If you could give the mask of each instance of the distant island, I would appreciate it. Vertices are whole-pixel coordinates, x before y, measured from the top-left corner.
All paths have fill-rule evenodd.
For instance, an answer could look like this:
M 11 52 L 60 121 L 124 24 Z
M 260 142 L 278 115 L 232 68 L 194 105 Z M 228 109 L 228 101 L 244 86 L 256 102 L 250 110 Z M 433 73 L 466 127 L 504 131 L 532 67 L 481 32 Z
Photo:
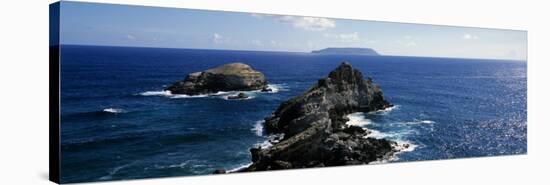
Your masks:
M 362 55 L 369 55 L 376 56 L 381 55 L 374 50 L 370 48 L 326 48 L 324 49 L 311 51 L 311 53 L 320 54 L 343 54 Z

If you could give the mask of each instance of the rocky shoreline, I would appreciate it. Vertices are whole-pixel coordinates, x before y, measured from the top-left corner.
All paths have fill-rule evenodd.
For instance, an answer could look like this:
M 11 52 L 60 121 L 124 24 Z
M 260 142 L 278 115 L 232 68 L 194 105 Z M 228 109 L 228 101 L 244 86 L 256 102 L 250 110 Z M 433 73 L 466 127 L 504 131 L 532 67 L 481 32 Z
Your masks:
M 270 134 L 280 134 L 285 135 L 281 140 L 273 143 L 271 147 L 263 148 L 259 147 L 250 149 L 253 164 L 236 172 L 303 168 L 329 166 L 334 166 L 364 164 L 387 159 L 400 151 L 397 142 L 384 139 L 379 139 L 368 137 L 369 131 L 357 126 L 347 125 L 348 119 L 346 115 L 356 112 L 368 112 L 386 109 L 394 106 L 384 99 L 381 88 L 370 78 L 364 79 L 363 75 L 359 70 L 355 69 L 348 62 L 344 62 L 324 78 L 320 79 L 317 83 L 303 94 L 282 103 L 274 113 L 265 119 L 265 130 Z M 227 173 L 222 168 L 214 173 Z

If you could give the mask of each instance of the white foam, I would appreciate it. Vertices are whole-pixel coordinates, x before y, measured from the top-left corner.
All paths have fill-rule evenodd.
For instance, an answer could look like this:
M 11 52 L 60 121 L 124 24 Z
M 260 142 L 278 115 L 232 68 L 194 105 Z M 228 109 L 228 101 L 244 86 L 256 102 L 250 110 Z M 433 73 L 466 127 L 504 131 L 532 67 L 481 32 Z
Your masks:
M 244 98 L 231 99 L 228 97 L 232 96 L 236 96 L 240 93 L 242 92 L 243 93 L 245 92 L 240 91 L 238 92 L 226 95 L 221 96 L 223 99 L 228 100 L 247 100 L 255 98 L 255 96 L 254 95 L 246 94 L 248 97 Z
M 273 145 L 269 140 L 265 140 L 265 141 L 258 143 L 254 145 L 254 148 L 259 148 L 257 147 L 264 149 L 264 148 L 268 148 L 272 146 Z
M 140 93 L 139 94 L 143 96 L 170 96 L 173 94 L 169 91 L 164 91 L 164 90 L 162 91 L 148 91 Z
M 251 130 L 255 132 L 254 133 L 258 136 L 263 136 L 264 129 L 263 125 L 265 121 L 263 120 L 259 120 L 258 122 L 257 120 L 254 126 Z
M 163 91 L 148 91 L 140 93 L 139 94 L 139 95 L 146 96 L 160 96 L 165 97 L 178 99 L 179 98 L 201 98 L 211 96 L 226 94 L 228 92 L 220 92 L 211 94 L 199 95 L 193 95 L 177 94 L 173 94 L 169 91 L 165 90 L 167 91 L 161 90 Z
M 156 169 L 160 169 L 177 168 L 184 168 L 192 161 L 196 161 L 194 160 L 189 160 L 185 161 L 181 163 L 177 164 L 165 165 L 154 165 L 155 170 Z
M 396 143 L 395 147 L 399 152 L 395 153 L 397 154 L 405 152 L 410 152 L 415 150 L 415 149 L 419 146 L 409 141 L 403 140 L 396 140 L 397 145 Z
M 106 112 L 115 114 L 122 113 L 126 113 L 127 111 L 123 109 L 117 108 L 107 108 L 103 109 L 103 112 Z
M 368 164 L 381 164 L 393 161 L 399 160 L 399 154 L 406 152 L 410 152 L 415 150 L 418 146 L 418 145 L 411 143 L 413 142 L 402 140 L 396 140 L 396 144 L 392 144 L 393 148 L 397 151 L 389 158 L 385 158 L 374 161 Z
M 367 125 L 372 124 L 372 122 L 371 120 L 366 118 L 364 113 L 360 112 L 355 112 L 357 113 L 348 114 L 346 117 L 350 120 L 345 124 L 351 125 L 363 127 Z
M 251 163 L 253 162 L 249 163 L 248 163 L 232 169 L 228 170 L 227 173 L 230 173 L 238 171 L 248 167 L 253 164 Z
M 397 110 L 400 106 L 398 105 L 394 105 L 394 106 L 386 108 L 386 109 L 379 110 L 371 112 L 368 113 L 370 114 L 380 114 L 385 115 L 393 111 L 393 110 Z
M 237 92 L 242 92 L 240 91 L 219 91 L 216 93 L 211 93 L 206 95 L 214 96 L 218 96 L 232 93 Z
M 280 140 L 284 138 L 284 134 L 280 133 L 282 134 L 274 134 L 267 136 L 267 140 L 261 142 L 254 145 L 255 148 L 257 148 L 259 147 L 263 149 L 268 148 L 272 146 L 273 146 L 273 144 L 280 142 Z
M 404 137 L 404 136 L 417 134 L 417 131 L 409 129 L 393 132 L 381 132 L 377 130 L 371 129 L 366 130 L 370 132 L 366 137 L 374 138 L 378 139 L 382 139 L 384 138 L 388 139 L 393 140 L 399 139 Z
M 249 97 L 244 99 L 251 99 L 255 97 L 253 94 L 256 93 L 276 93 L 282 91 L 288 91 L 287 85 L 283 84 L 268 84 L 267 87 L 273 90 L 269 92 L 261 92 L 261 90 L 243 91 L 220 91 L 216 93 L 205 94 L 197 95 L 173 94 L 168 90 L 150 91 L 139 93 L 139 95 L 144 96 L 159 96 L 178 99 L 181 98 L 203 98 L 207 97 L 218 96 L 222 98 L 222 99 L 229 100 L 228 96 L 235 95 L 239 93 L 246 93 Z
M 429 124 L 433 124 L 436 122 L 429 120 L 423 120 L 419 122 L 422 122 L 420 123 Z
M 373 124 L 372 120 L 366 118 L 365 113 L 361 112 L 355 112 L 357 113 L 348 114 L 346 117 L 350 120 L 345 123 L 348 125 L 350 125 L 357 126 L 365 128 L 368 125 Z M 369 133 L 370 132 L 367 136 L 367 137 L 371 137 L 380 139 L 383 138 L 387 137 L 389 136 L 385 133 L 383 133 L 373 129 L 368 129 Z
M 405 124 L 413 124 L 411 125 L 418 124 L 434 124 L 435 122 L 436 121 L 428 120 L 419 120 L 421 121 L 417 121 L 405 122 Z
M 289 91 L 289 89 L 287 85 L 285 84 L 267 84 L 268 88 L 272 90 L 272 91 L 266 93 L 277 93 L 281 91 Z
M 369 137 L 379 139 L 390 137 L 390 135 L 373 129 L 368 129 L 369 133 L 370 132 L 366 137 Z
M 412 128 L 409 129 L 392 132 L 381 132 L 377 130 L 373 129 L 366 129 L 369 133 L 365 137 L 371 138 L 382 139 L 386 138 L 392 140 L 396 142 L 393 147 L 397 152 L 388 159 L 382 159 L 369 163 L 371 164 L 386 163 L 386 162 L 398 160 L 398 154 L 414 151 L 418 146 L 410 141 L 400 139 L 407 135 L 415 133 L 415 130 L 411 130 Z M 365 128 L 369 125 L 376 124 L 365 116 L 373 113 L 369 113 L 355 112 L 357 113 L 348 114 L 346 117 L 350 120 L 345 124 L 350 125 L 359 126 Z M 432 124 L 436 122 L 429 120 L 421 120 L 419 121 L 405 122 L 405 124 Z M 387 109 L 382 110 L 374 112 L 376 114 L 380 114 L 384 115 L 393 110 L 397 109 L 399 106 L 394 106 Z M 403 122 L 399 123 L 403 125 Z
M 177 99 L 181 98 L 201 98 L 210 96 L 208 95 L 191 95 L 179 94 L 175 94 L 177 95 L 172 95 L 168 97 L 171 98 Z
M 101 180 L 108 180 L 112 179 L 113 175 L 117 174 L 121 169 L 126 168 L 129 166 L 133 165 L 135 163 L 133 162 L 131 163 L 130 163 L 119 166 L 116 167 L 111 170 L 108 175 L 103 176 L 98 179 Z

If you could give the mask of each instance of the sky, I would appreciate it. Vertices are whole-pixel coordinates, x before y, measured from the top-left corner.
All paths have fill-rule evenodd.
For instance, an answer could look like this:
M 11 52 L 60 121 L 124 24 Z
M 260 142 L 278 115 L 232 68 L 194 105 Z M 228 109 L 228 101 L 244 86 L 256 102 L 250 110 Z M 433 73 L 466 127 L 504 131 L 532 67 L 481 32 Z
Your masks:
M 308 52 L 329 47 L 354 47 L 371 48 L 384 55 L 474 58 L 518 60 L 527 60 L 527 31 L 427 25 L 325 18 L 214 11 L 122 5 L 86 3 L 63 1 L 61 7 L 60 44 L 144 47 L 210 49 L 239 50 Z

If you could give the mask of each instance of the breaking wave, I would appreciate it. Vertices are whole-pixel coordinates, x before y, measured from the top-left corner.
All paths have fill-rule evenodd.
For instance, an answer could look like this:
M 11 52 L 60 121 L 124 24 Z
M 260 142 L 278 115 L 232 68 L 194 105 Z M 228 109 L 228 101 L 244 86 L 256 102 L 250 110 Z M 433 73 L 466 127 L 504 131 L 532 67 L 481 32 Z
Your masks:
M 372 121 L 364 116 L 364 113 L 360 112 L 355 112 L 357 113 L 354 113 L 347 115 L 347 118 L 350 120 L 345 124 L 351 125 L 363 127 L 372 123 Z
M 248 97 L 240 100 L 244 100 L 256 98 L 257 94 L 268 93 L 277 93 L 283 91 L 287 91 L 289 90 L 287 85 L 285 84 L 267 84 L 268 88 L 272 90 L 267 92 L 262 92 L 261 90 L 243 91 L 220 91 L 216 93 L 197 95 L 173 94 L 171 92 L 167 90 L 151 91 L 147 91 L 139 93 L 138 94 L 138 95 L 145 96 L 158 96 L 177 99 L 184 98 L 197 98 L 218 97 L 227 100 L 232 100 L 227 97 L 232 96 L 234 96 L 240 93 L 244 93 L 248 95 Z
M 346 124 L 350 125 L 363 127 L 368 133 L 366 137 L 381 139 L 388 139 L 396 142 L 393 147 L 398 151 L 391 157 L 387 159 L 382 159 L 372 163 L 385 163 L 385 162 L 398 160 L 398 154 L 414 151 L 419 146 L 411 141 L 405 139 L 406 137 L 418 133 L 409 125 L 422 124 L 434 124 L 436 121 L 428 120 L 417 120 L 406 122 L 380 123 L 376 123 L 368 117 L 375 115 L 386 115 L 391 112 L 399 108 L 398 104 L 394 106 L 386 109 L 373 112 L 366 113 L 360 112 L 353 113 L 346 116 L 349 120 Z M 384 132 L 374 129 L 383 124 L 387 126 L 391 125 L 398 126 L 405 126 L 407 129 L 399 129 L 404 127 L 396 127 L 398 129 L 394 129 L 390 128 L 389 131 L 384 131 Z
M 123 113 L 127 113 L 127 111 L 123 109 L 117 108 L 106 108 L 102 110 L 104 111 L 103 112 L 116 114 Z
M 219 94 L 219 93 L 204 95 L 193 95 L 177 94 L 173 94 L 169 91 L 167 90 L 163 90 L 161 91 L 148 91 L 140 93 L 139 94 L 139 95 L 144 96 L 159 96 L 171 98 L 197 98 L 206 97 L 214 95 Z
M 267 93 L 277 93 L 281 91 L 289 91 L 289 87 L 285 84 L 267 84 L 268 88 L 272 90 L 271 92 L 264 92 Z
M 263 123 L 264 125 L 265 120 L 259 120 L 258 122 L 257 120 L 254 126 L 251 130 L 258 136 L 263 136 L 264 130 Z
M 236 172 L 248 167 L 254 163 L 251 162 L 246 164 L 245 164 L 229 170 L 226 172 L 229 173 Z
M 387 109 L 383 109 L 367 113 L 370 114 L 385 115 L 395 110 L 399 109 L 400 106 L 398 105 L 394 105 L 394 106 L 386 108 Z

